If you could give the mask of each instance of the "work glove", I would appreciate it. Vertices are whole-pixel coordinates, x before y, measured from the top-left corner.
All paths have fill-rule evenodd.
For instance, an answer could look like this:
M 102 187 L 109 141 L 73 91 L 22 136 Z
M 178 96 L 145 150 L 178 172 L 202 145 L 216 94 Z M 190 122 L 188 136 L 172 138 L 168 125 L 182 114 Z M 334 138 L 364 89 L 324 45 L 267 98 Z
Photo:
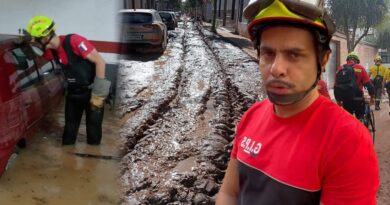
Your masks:
M 94 81 L 93 87 L 92 90 L 92 95 L 90 100 L 90 104 L 91 104 L 93 110 L 97 108 L 102 108 L 104 105 L 104 101 L 108 95 L 110 90 L 111 83 L 109 80 L 103 79 L 96 77 Z
M 92 110 L 98 109 L 103 107 L 104 105 L 104 101 L 105 99 L 101 97 L 93 95 L 92 94 L 90 101 L 91 106 Z

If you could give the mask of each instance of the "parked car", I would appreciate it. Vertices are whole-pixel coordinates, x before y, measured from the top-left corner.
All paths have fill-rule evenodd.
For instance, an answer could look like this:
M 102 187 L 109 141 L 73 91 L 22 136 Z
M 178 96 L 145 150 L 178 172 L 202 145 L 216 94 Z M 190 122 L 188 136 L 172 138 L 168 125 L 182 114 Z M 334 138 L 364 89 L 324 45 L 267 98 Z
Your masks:
M 177 26 L 177 21 L 176 21 L 174 16 L 176 15 L 172 15 L 172 13 L 168 11 L 159 11 L 159 13 L 160 17 L 164 20 L 163 21 L 167 26 L 168 30 L 174 30 Z
M 64 79 L 61 73 L 59 64 L 54 61 L 44 61 L 38 64 L 34 58 L 43 52 L 38 48 L 33 46 L 29 49 L 30 45 L 26 39 L 20 36 L 4 35 L 0 35 L 0 117 L 0 177 L 3 173 L 10 157 L 17 145 L 25 145 L 29 138 L 31 137 L 38 126 L 42 118 L 50 109 L 59 104 L 64 93 Z
M 122 30 L 121 34 L 122 42 L 126 43 L 126 45 L 133 47 L 146 46 L 159 47 L 162 52 L 164 51 L 167 45 L 168 39 L 167 30 L 167 26 L 165 25 L 157 11 L 152 9 L 126 9 L 119 12 L 121 16 L 121 24 Z

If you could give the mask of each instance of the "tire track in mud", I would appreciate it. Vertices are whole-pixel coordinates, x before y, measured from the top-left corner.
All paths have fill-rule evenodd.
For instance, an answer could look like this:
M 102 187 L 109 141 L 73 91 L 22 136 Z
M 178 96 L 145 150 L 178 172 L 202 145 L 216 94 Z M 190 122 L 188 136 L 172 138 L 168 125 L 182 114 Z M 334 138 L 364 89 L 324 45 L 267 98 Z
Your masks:
M 202 132 L 198 133 L 200 129 L 198 116 L 206 111 L 205 107 L 211 92 L 211 86 L 215 73 L 214 68 L 217 63 L 213 58 L 209 59 L 212 54 L 207 48 L 196 30 L 187 31 L 185 37 L 182 78 L 177 90 L 178 94 L 168 105 L 169 110 L 164 113 L 160 118 L 143 133 L 145 135 L 124 158 L 126 167 L 123 176 L 125 183 L 127 197 L 124 200 L 126 204 L 165 204 L 176 201 L 190 202 L 193 197 L 189 197 L 188 194 L 195 193 L 188 190 L 197 177 L 191 167 L 197 168 L 195 155 L 199 155 L 199 149 L 197 149 L 201 144 L 202 138 L 199 136 L 203 134 Z M 203 123 L 204 130 L 207 130 L 207 123 Z M 196 141 L 193 137 L 199 137 Z M 149 165 L 153 162 L 153 166 Z
M 168 110 L 169 103 L 174 99 L 177 94 L 177 87 L 181 81 L 183 49 L 181 45 L 184 39 L 184 32 L 177 32 L 177 34 L 172 41 L 178 43 L 169 45 L 167 49 L 168 54 L 159 58 L 156 62 L 152 62 L 152 67 L 144 66 L 145 64 L 138 61 L 128 61 L 127 66 L 122 63 L 120 66 L 120 80 L 118 84 L 118 89 L 126 90 L 121 95 L 119 101 L 118 114 L 121 118 L 126 120 L 121 129 L 121 138 L 123 146 L 122 149 L 122 153 L 127 153 L 134 147 L 138 140 L 144 138 L 144 132 L 160 118 L 164 112 Z M 153 69 L 153 75 L 150 75 L 147 83 L 132 83 L 132 76 L 139 74 L 131 72 L 135 70 L 126 70 L 128 67 L 132 68 L 132 63 L 142 66 L 138 72 L 142 74 L 146 68 L 146 70 Z M 149 95 L 139 96 L 141 93 L 145 93 L 146 90 Z M 132 110 L 131 108 L 132 103 L 136 105 Z
M 205 41 L 193 24 L 189 24 L 183 36 L 183 46 L 182 65 L 178 76 L 175 80 L 175 90 L 170 86 L 171 95 L 162 94 L 154 107 L 148 107 L 148 103 L 138 109 L 136 114 L 132 116 L 122 131 L 122 138 L 125 142 L 121 183 L 124 194 L 123 204 L 214 204 L 214 199 L 223 178 L 229 156 L 237 122 L 243 113 L 258 97 L 253 86 L 248 88 L 248 84 L 253 84 L 253 73 L 258 69 L 244 70 L 244 76 L 235 74 L 237 64 L 243 65 L 241 69 L 253 66 L 253 62 L 247 59 L 233 58 L 226 60 L 221 52 L 220 44 L 214 42 L 212 38 Z M 234 64 L 229 61 L 240 60 Z M 160 83 L 155 83 L 156 89 Z

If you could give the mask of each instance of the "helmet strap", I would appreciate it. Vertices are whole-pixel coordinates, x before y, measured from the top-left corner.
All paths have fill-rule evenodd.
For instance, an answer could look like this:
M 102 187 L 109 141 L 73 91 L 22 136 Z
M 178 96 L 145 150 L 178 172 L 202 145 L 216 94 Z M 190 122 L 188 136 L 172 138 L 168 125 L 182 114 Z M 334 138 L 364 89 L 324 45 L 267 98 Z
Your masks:
M 46 50 L 47 45 L 48 45 L 55 35 L 55 32 L 51 31 L 53 32 L 50 32 L 48 41 L 45 43 L 42 42 L 43 37 L 39 38 L 37 38 L 38 43 L 42 46 L 42 50 Z
M 317 75 L 315 81 L 310 87 L 310 88 L 304 91 L 298 93 L 287 95 L 279 95 L 271 93 L 267 91 L 267 94 L 270 101 L 274 104 L 280 106 L 286 106 L 294 104 L 299 102 L 305 98 L 308 94 L 311 91 L 315 88 L 316 88 L 319 78 L 320 80 L 321 72 L 321 68 L 319 63 L 317 64 L 318 68 L 317 71 Z

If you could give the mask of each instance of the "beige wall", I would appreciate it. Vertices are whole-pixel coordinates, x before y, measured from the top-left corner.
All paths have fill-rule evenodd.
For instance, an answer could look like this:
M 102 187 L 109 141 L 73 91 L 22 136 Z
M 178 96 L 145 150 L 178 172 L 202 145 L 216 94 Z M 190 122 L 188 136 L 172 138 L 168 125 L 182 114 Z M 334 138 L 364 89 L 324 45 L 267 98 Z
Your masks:
M 375 47 L 370 45 L 363 42 L 362 44 L 362 42 L 358 44 L 354 51 L 359 55 L 359 56 L 362 67 L 363 65 L 367 71 L 372 64 L 373 64 L 373 60 L 375 56 L 376 56 L 378 52 L 378 48 Z M 339 49 L 340 64 L 346 63 L 345 62 L 346 57 L 348 54 L 347 44 L 346 40 L 345 35 L 338 33 L 336 33 L 332 39 L 334 41 L 339 43 L 340 51 Z

